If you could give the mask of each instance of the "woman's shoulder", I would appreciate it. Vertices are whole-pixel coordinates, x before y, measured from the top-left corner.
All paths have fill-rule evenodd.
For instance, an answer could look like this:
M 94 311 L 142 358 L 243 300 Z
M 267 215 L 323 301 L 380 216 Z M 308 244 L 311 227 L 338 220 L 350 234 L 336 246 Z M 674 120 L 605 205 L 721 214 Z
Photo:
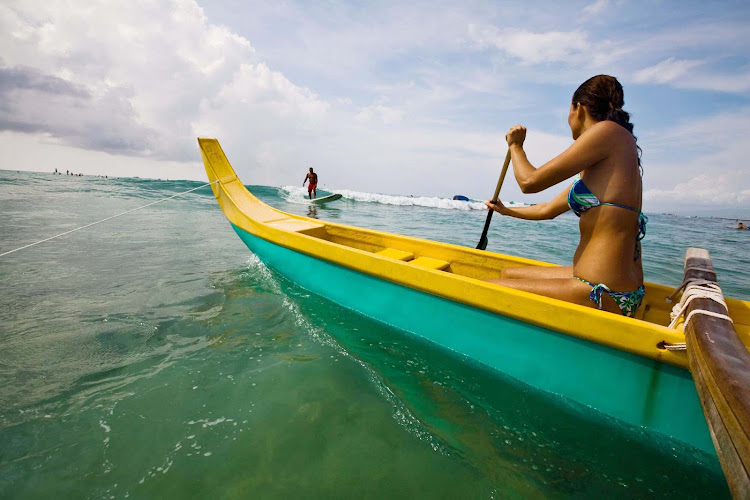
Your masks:
M 632 133 L 614 121 L 606 120 L 597 123 L 590 127 L 587 132 L 591 134 L 591 139 L 605 142 L 611 145 L 613 141 L 622 141 L 630 145 L 635 143 L 635 139 Z
M 615 134 L 619 135 L 623 133 L 628 135 L 632 135 L 629 131 L 619 124 L 613 121 L 609 120 L 604 120 L 594 124 L 589 130 L 595 130 L 600 133 L 607 134 Z

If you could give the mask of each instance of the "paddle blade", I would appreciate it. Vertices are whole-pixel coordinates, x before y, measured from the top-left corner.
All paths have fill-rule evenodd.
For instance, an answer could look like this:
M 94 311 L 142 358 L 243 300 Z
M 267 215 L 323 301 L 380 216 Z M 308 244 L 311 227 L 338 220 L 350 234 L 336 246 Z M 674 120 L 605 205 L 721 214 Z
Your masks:
M 487 246 L 488 242 L 488 239 L 486 235 L 482 235 L 482 236 L 476 248 L 477 249 L 481 250 L 485 250 Z
M 488 212 L 487 218 L 484 227 L 480 240 L 476 248 L 480 250 L 485 250 L 488 243 L 488 239 L 487 235 L 490 224 L 491 219 L 494 212 L 491 208 Z

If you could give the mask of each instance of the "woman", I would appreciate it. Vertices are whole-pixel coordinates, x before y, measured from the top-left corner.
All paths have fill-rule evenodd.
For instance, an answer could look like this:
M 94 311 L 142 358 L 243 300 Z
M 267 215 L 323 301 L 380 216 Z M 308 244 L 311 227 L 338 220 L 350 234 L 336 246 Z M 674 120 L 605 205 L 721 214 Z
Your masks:
M 508 208 L 498 201 L 495 205 L 488 201 L 485 205 L 503 215 L 532 220 L 552 219 L 571 208 L 580 218 L 580 242 L 575 253 L 572 267 L 521 267 L 504 269 L 500 278 L 491 282 L 505 286 L 629 316 L 634 314 L 644 297 L 643 276 L 640 254 L 640 241 L 645 235 L 646 217 L 641 213 L 642 187 L 639 153 L 628 113 L 623 110 L 624 100 L 622 85 L 612 76 L 598 75 L 584 82 L 573 95 L 568 121 L 575 142 L 563 153 L 538 168 L 531 165 L 522 149 L 527 129 L 517 124 L 505 136 L 511 152 L 514 174 L 523 193 L 536 193 L 574 176 L 574 183 L 550 201 L 524 208 Z

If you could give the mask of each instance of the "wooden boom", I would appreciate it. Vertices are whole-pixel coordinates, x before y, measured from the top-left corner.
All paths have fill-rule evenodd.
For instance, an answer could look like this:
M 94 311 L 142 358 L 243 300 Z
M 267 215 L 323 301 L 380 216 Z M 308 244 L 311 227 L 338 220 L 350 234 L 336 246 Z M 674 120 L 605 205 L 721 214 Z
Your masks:
M 697 313 L 686 323 L 685 332 L 689 364 L 710 431 L 715 446 L 731 492 L 734 498 L 750 498 L 750 357 L 747 349 L 740 340 L 730 319 Z M 708 251 L 702 249 L 688 248 L 685 259 L 685 279 L 701 279 L 716 282 L 717 278 Z M 693 311 L 703 310 L 722 315 L 728 315 L 727 307 L 709 298 L 696 298 L 688 304 L 686 315 Z

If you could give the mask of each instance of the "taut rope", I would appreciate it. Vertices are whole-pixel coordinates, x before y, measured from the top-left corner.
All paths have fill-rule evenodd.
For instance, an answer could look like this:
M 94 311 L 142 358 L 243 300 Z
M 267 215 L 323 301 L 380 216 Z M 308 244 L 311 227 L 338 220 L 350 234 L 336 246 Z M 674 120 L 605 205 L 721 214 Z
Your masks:
M 150 203 L 97 221 L 44 239 L 0 254 L 1 257 L 39 244 L 92 226 L 115 218 L 124 215 L 128 214 L 161 202 L 166 201 L 202 188 L 219 182 L 222 179 L 217 179 L 217 180 L 183 192 Z

